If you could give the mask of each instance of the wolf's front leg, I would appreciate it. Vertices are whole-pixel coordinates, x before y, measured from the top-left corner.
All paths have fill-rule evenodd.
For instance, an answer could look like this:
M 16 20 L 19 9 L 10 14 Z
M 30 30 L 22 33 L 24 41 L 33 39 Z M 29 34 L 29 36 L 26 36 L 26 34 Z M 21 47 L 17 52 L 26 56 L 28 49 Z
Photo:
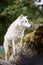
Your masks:
M 7 52 L 5 50 L 5 61 L 8 61 Z
M 8 42 L 4 42 L 4 46 L 5 54 L 5 61 L 8 61 Z
M 22 48 L 22 42 L 24 35 L 24 31 L 22 33 L 21 40 L 20 43 Z M 25 29 L 24 28 L 24 30 L 25 30 Z
M 8 46 L 6 47 L 4 47 L 5 53 L 5 61 L 8 61 Z
M 16 46 L 15 48 L 15 43 L 13 39 L 12 43 L 13 49 L 13 53 L 15 56 L 15 50 Z
M 15 44 L 14 39 L 12 42 L 13 50 L 12 54 L 9 59 L 9 62 L 15 59 L 12 57 L 15 56 Z

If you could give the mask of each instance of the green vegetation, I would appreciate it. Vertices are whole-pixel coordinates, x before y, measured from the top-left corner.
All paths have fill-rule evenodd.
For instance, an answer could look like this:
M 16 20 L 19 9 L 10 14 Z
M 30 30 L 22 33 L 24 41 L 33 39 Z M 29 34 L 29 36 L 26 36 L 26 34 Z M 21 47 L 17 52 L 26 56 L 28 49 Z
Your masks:
M 35 26 L 40 24 L 43 23 L 43 7 L 41 11 L 38 6 L 37 8 L 34 4 L 34 0 L 12 0 L 14 1 L 10 0 L 6 0 L 2 1 L 4 0 L 0 1 L 0 43 L 3 43 L 4 38 L 4 34 L 5 34 L 7 29 L 12 22 L 20 15 L 23 14 L 28 16 L 29 21 L 32 25 L 33 26 L 32 29 L 33 30 Z

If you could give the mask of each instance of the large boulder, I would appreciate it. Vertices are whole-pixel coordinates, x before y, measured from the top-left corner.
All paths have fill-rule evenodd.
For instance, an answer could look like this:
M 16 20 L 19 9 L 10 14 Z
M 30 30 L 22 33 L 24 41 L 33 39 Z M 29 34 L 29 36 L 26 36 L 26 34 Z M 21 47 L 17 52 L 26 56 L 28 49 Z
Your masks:
M 28 33 L 24 39 L 23 40 L 23 44 L 25 42 L 32 47 L 35 48 L 38 53 L 43 52 L 43 24 L 40 24 L 40 25 L 36 27 L 34 31 L 29 34 Z

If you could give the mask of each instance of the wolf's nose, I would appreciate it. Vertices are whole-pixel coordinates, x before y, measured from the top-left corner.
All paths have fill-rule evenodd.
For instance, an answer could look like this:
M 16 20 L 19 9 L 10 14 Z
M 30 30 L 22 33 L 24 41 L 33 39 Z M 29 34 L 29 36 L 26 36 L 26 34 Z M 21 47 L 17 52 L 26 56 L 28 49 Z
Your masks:
M 33 25 L 29 26 L 32 27 L 32 26 Z

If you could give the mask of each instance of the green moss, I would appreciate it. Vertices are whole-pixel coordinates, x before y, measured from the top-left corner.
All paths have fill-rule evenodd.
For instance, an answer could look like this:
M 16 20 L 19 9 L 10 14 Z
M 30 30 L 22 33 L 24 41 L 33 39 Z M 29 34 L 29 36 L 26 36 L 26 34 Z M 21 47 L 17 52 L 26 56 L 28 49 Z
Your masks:
M 39 25 L 38 27 L 36 27 L 34 31 L 28 34 L 26 34 L 28 35 L 24 38 L 23 43 L 26 43 L 28 47 L 32 47 L 32 45 L 34 49 L 35 47 L 38 51 L 40 49 L 41 51 L 41 47 L 43 50 L 43 24 Z

